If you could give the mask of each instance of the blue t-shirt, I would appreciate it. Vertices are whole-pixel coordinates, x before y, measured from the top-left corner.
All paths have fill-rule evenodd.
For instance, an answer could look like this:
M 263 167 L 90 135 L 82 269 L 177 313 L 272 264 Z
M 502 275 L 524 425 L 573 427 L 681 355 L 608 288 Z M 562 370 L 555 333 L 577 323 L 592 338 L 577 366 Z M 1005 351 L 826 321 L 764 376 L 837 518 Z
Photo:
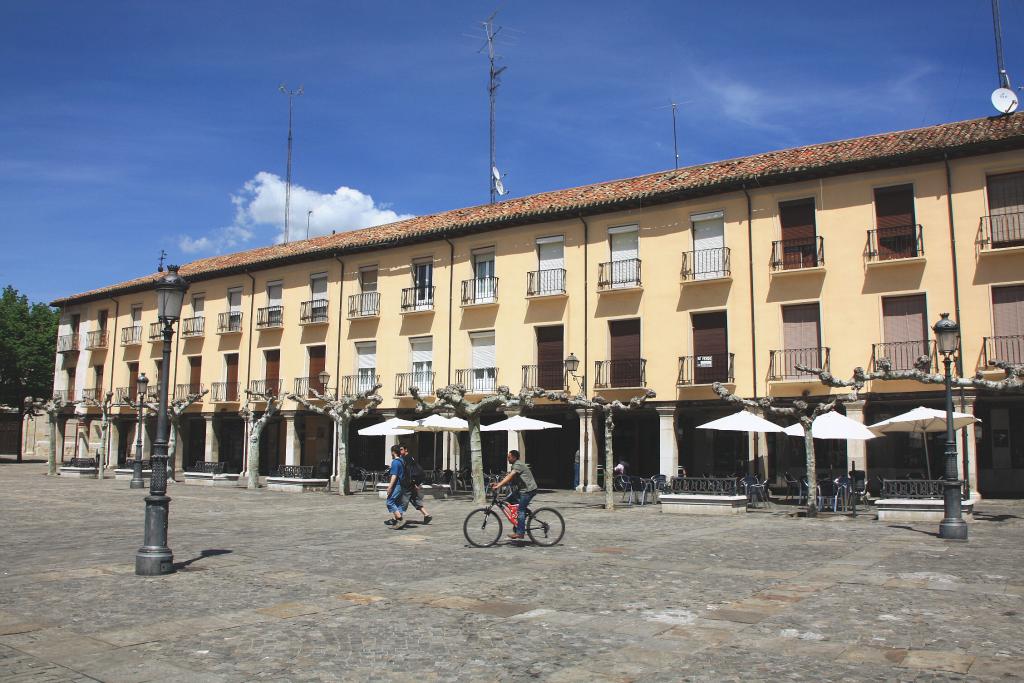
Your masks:
M 405 464 L 401 458 L 393 458 L 390 468 L 390 476 L 397 476 L 397 487 L 400 487 L 404 478 Z

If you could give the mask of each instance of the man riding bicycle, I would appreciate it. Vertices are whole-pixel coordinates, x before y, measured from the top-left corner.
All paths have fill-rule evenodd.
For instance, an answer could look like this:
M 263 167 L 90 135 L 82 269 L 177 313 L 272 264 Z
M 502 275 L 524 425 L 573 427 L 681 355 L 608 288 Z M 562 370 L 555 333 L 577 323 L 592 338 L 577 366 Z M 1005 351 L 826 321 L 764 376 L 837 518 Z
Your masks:
M 497 489 L 509 484 L 514 480 L 518 479 L 517 485 L 507 499 L 509 503 L 519 503 L 517 521 L 513 533 L 507 537 L 512 540 L 523 540 L 525 536 L 525 526 L 526 510 L 536 494 L 538 487 L 528 465 L 519 461 L 520 455 L 517 450 L 510 450 L 506 458 L 511 467 L 507 475 L 497 483 L 492 484 L 492 489 Z

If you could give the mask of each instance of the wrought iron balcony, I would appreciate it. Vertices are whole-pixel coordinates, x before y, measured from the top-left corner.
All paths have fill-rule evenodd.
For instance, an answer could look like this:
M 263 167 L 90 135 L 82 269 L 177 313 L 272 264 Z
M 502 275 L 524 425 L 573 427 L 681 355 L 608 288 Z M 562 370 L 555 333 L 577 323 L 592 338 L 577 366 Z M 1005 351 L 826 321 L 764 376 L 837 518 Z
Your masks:
M 498 289 L 498 277 L 486 277 L 464 280 L 461 284 L 461 300 L 462 306 L 467 306 L 489 304 L 497 303 Z
M 148 337 L 149 341 L 154 342 L 162 340 L 162 324 L 159 322 L 154 322 L 149 324 L 149 328 Z
M 559 268 L 534 271 L 528 271 L 528 278 L 527 297 L 561 296 L 566 294 L 566 269 Z
M 218 319 L 217 334 L 242 333 L 242 325 L 243 315 L 241 311 L 230 311 L 218 313 Z
M 407 313 L 426 312 L 433 311 L 434 307 L 434 296 L 435 288 L 431 286 L 429 287 L 416 287 L 403 289 L 401 299 L 401 313 Z
M 379 317 L 380 313 L 380 292 L 372 291 L 374 292 L 365 292 L 349 296 L 348 317 L 350 319 L 370 318 Z
M 211 400 L 214 402 L 239 402 L 239 382 L 214 382 L 211 386 Z
M 812 368 L 830 369 L 830 347 L 813 347 L 809 348 L 774 350 L 770 350 L 770 361 L 768 377 L 768 381 L 801 380 L 817 379 L 814 375 L 810 375 L 797 369 L 795 365 L 801 365 Z
M 380 375 L 376 374 L 374 369 L 365 369 L 358 374 L 343 376 L 341 382 L 341 393 L 347 395 L 354 395 L 371 390 L 376 385 L 381 384 Z
M 731 276 L 730 251 L 728 247 L 717 248 L 691 251 L 682 253 L 681 280 L 686 281 L 696 281 L 720 279 Z
M 421 372 L 398 373 L 396 375 L 395 396 L 402 396 L 411 395 L 410 388 L 417 387 L 421 395 L 425 395 L 432 394 L 434 389 L 434 381 L 435 373 L 432 371 L 419 371 Z
M 142 328 L 141 324 L 135 324 L 135 325 L 123 328 L 121 331 L 121 344 L 124 346 L 136 345 L 141 344 L 142 332 Z
M 536 388 L 559 391 L 566 389 L 566 375 L 564 361 L 550 361 L 531 365 L 522 365 L 522 387 L 530 389 Z
M 53 397 L 62 399 L 66 402 L 71 402 L 75 400 L 75 391 L 72 387 L 71 389 L 66 388 L 64 389 L 57 389 L 53 391 Z
M 116 391 L 116 402 L 122 405 L 133 404 L 137 402 L 139 398 L 139 391 L 137 385 L 133 384 L 127 387 L 119 387 Z M 146 401 L 155 401 L 159 400 L 159 387 L 158 382 L 153 382 L 147 386 L 145 398 Z
M 480 368 L 456 369 L 456 383 L 465 386 L 470 393 L 493 393 L 497 386 L 497 379 L 498 369 L 494 367 Z
M 62 335 L 57 338 L 56 348 L 59 353 L 77 352 L 79 349 L 79 336 L 76 332 L 72 334 Z
M 734 369 L 734 353 L 719 353 L 679 357 L 679 363 L 677 381 L 677 386 L 702 385 L 712 384 L 716 382 L 725 383 L 731 383 L 735 382 Z
M 189 395 L 196 394 L 202 394 L 206 387 L 201 383 L 186 383 L 184 384 L 178 384 L 175 386 L 173 396 L 174 400 L 185 400 Z M 202 402 L 202 397 L 196 402 Z
M 328 388 L 317 376 L 312 377 L 299 377 L 294 379 L 293 393 L 298 396 L 301 396 L 308 399 L 314 399 L 318 398 L 313 394 L 313 390 L 322 395 L 327 392 Z
M 883 358 L 888 359 L 893 370 L 910 370 L 915 368 L 918 359 L 924 355 L 930 358 L 929 372 L 934 371 L 937 366 L 937 360 L 934 345 L 934 340 L 926 340 L 876 343 L 872 345 L 872 368 L 877 368 L 877 362 Z
M 278 328 L 283 326 L 283 306 L 270 306 L 257 309 L 256 327 L 259 329 Z
M 824 263 L 823 237 L 819 236 L 814 237 L 798 238 L 774 241 L 772 250 L 771 267 L 774 271 L 785 270 L 796 270 L 822 267 Z
M 1007 248 L 1024 246 L 1024 211 L 1006 214 L 983 216 L 980 220 L 979 232 L 977 241 L 979 250 L 983 252 Z
M 259 380 L 250 380 L 249 385 L 249 393 L 254 394 L 268 396 L 280 396 L 283 388 L 283 380 L 279 378 L 271 378 Z
M 594 388 L 638 388 L 646 386 L 646 359 L 640 358 L 633 359 L 619 359 L 600 361 L 595 361 L 595 375 Z
M 181 324 L 181 337 L 202 337 L 205 333 L 205 320 L 204 315 L 182 319 Z
M 85 336 L 85 349 L 103 349 L 107 348 L 107 330 L 103 329 L 87 332 Z
M 300 303 L 300 312 L 299 321 L 301 325 L 324 324 L 329 322 L 329 301 L 326 299 L 314 299 Z
M 641 259 L 626 259 L 624 260 L 612 261 L 599 264 L 598 283 L 598 290 L 603 291 L 608 290 L 638 288 L 642 286 L 641 275 Z
M 984 337 L 985 365 L 990 365 L 995 361 L 1002 361 L 1007 363 L 1018 364 L 1024 363 L 1024 335 L 1010 335 L 1006 336 Z
M 80 398 L 84 400 L 89 399 L 97 402 L 101 400 L 103 393 L 103 388 L 86 388 L 81 391 Z
M 902 226 L 893 226 L 868 230 L 868 242 L 866 256 L 868 262 L 873 263 L 918 257 L 924 255 L 923 240 L 923 231 L 921 225 L 906 225 Z

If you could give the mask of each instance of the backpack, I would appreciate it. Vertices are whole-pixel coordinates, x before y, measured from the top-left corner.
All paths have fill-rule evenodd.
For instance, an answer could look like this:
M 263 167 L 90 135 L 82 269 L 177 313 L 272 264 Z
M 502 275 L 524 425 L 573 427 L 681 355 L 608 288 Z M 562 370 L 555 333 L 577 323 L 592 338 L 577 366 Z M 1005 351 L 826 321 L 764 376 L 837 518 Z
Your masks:
M 408 487 L 411 485 L 419 485 L 425 478 L 425 472 L 413 456 L 410 454 L 403 457 L 404 469 L 404 477 L 402 483 L 403 487 Z

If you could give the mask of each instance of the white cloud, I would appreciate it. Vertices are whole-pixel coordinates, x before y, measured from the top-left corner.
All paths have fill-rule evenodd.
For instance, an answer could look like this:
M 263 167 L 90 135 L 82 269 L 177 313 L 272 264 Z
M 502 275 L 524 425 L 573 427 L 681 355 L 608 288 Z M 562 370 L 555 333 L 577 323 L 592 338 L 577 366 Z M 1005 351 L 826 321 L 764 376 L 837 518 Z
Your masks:
M 186 253 L 219 253 L 247 246 L 253 239 L 265 234 L 268 242 L 281 243 L 284 239 L 285 181 L 273 173 L 259 172 L 255 177 L 245 183 L 239 192 L 231 197 L 235 210 L 235 221 L 230 225 L 213 230 L 207 235 L 196 237 L 184 235 L 179 238 L 179 248 Z M 371 196 L 349 187 L 341 186 L 332 193 L 326 194 L 293 184 L 291 192 L 289 241 L 294 241 L 306 238 L 307 212 L 313 212 L 309 217 L 309 236 L 314 237 L 336 231 L 346 231 L 388 223 L 412 217 L 410 214 L 400 214 L 375 202 Z

